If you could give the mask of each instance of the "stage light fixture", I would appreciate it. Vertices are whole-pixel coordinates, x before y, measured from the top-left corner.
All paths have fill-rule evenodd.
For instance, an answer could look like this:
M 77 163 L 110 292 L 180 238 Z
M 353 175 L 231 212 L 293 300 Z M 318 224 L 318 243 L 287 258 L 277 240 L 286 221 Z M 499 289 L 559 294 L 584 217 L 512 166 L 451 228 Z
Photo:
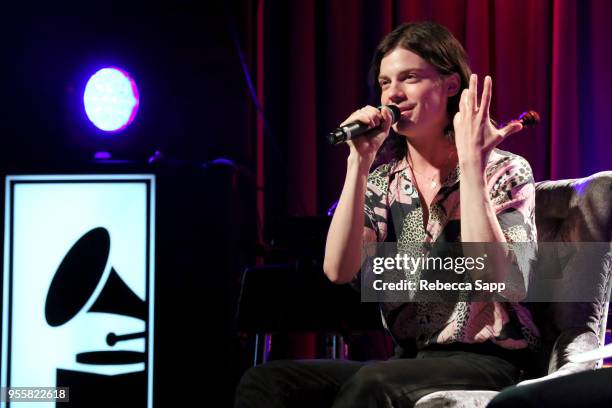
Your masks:
M 134 119 L 137 113 L 139 104 L 139 96 L 137 87 L 134 81 L 127 72 L 116 67 L 108 67 L 99 70 L 89 79 L 85 88 L 83 99 L 86 114 L 90 121 L 98 128 L 107 132 L 117 132 L 126 128 Z

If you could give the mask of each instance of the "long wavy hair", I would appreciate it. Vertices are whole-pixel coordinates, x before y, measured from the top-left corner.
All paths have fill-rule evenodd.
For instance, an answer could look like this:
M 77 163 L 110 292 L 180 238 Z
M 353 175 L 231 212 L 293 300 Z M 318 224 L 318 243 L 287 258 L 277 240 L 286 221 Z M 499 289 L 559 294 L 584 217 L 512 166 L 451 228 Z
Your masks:
M 468 57 L 463 47 L 447 28 L 435 22 L 428 21 L 407 23 L 397 27 L 382 40 L 375 51 L 370 68 L 370 85 L 374 90 L 379 101 L 382 92 L 378 80 L 382 58 L 399 46 L 413 52 L 426 61 L 441 75 L 459 74 L 461 80 L 459 92 L 448 99 L 447 108 L 449 123 L 444 131 L 446 136 L 450 139 L 454 138 L 453 117 L 459 110 L 459 103 L 462 90 L 469 87 L 469 81 L 471 70 L 468 64 Z M 407 153 L 406 139 L 392 130 L 379 154 L 377 162 L 393 159 L 401 160 Z

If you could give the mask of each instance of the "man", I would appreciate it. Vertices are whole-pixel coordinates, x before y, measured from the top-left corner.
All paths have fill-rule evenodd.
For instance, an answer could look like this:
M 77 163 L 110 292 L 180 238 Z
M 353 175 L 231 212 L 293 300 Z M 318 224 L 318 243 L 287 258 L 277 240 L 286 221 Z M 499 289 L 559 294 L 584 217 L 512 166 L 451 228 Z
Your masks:
M 522 127 L 520 123 L 512 123 L 499 130 L 488 117 L 493 80 L 486 76 L 480 104 L 477 97 L 477 76 L 471 75 L 463 48 L 447 29 L 434 22 L 402 24 L 382 40 L 374 56 L 372 72 L 379 91 L 381 104 L 397 106 L 401 113 L 390 137 L 391 117 L 387 110 L 367 106 L 353 113 L 342 124 L 358 121 L 373 127 L 367 136 L 350 141 L 344 187 L 328 233 L 324 269 L 331 282 L 348 283 L 360 276 L 362 244 L 396 238 L 399 248 L 409 243 L 464 242 L 500 243 L 491 254 L 490 265 L 479 278 L 495 281 L 507 278 L 499 273 L 512 269 L 518 276 L 510 277 L 516 284 L 503 294 L 507 301 L 489 302 L 423 303 L 381 304 L 386 325 L 399 347 L 399 358 L 371 363 L 344 361 L 275 361 L 249 370 L 242 379 L 236 394 L 236 407 L 374 407 L 409 407 L 424 395 L 438 390 L 455 389 L 501 389 L 520 381 L 521 361 L 528 358 L 529 349 L 537 346 L 537 332 L 528 310 L 517 303 L 526 293 L 529 269 L 508 268 L 515 256 L 503 244 L 513 241 L 536 242 L 534 215 L 535 190 L 530 167 L 523 158 L 494 149 L 499 142 Z M 368 173 L 386 138 L 393 151 L 393 160 Z M 419 351 L 416 358 L 402 358 L 401 348 L 415 340 Z

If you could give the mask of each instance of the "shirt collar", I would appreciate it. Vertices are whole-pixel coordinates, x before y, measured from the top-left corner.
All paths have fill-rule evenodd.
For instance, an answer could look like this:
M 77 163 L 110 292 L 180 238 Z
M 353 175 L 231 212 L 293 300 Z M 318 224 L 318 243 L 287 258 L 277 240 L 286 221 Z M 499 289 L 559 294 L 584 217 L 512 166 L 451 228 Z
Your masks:
M 405 174 L 410 181 L 413 182 L 411 173 L 409 169 L 409 165 L 406 157 L 403 157 L 400 161 L 395 161 L 390 165 L 389 175 L 392 175 L 396 173 L 405 172 Z M 448 187 L 453 185 L 459 182 L 460 172 L 459 165 L 457 165 L 454 170 L 451 171 L 442 183 L 442 187 Z

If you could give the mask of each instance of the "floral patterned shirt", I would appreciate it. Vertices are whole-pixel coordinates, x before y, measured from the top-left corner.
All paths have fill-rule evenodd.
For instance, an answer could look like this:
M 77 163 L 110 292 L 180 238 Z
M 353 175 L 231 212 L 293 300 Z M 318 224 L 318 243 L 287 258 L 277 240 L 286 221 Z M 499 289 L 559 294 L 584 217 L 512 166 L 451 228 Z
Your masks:
M 503 301 L 477 302 L 459 301 L 455 303 L 429 302 L 399 303 L 381 303 L 381 309 L 385 325 L 396 341 L 416 339 L 418 348 L 431 344 L 464 343 L 478 343 L 489 341 L 508 349 L 537 348 L 539 333 L 533 322 L 530 312 L 523 304 L 506 300 L 522 299 L 525 295 L 529 279 L 529 265 L 520 270 L 519 284 L 514 286 L 514 293 L 503 294 Z M 460 219 L 459 168 L 454 169 L 442 184 L 430 207 L 429 219 L 424 229 L 422 207 L 406 158 L 378 166 L 368 177 L 365 205 L 365 242 L 397 241 L 398 250 L 407 243 L 421 242 L 426 243 L 460 242 Z M 490 156 L 486 168 L 486 181 L 490 199 L 507 242 L 525 242 L 536 243 L 535 210 L 535 186 L 531 169 L 527 161 L 521 157 L 495 148 Z M 530 258 L 535 254 L 521 254 Z

